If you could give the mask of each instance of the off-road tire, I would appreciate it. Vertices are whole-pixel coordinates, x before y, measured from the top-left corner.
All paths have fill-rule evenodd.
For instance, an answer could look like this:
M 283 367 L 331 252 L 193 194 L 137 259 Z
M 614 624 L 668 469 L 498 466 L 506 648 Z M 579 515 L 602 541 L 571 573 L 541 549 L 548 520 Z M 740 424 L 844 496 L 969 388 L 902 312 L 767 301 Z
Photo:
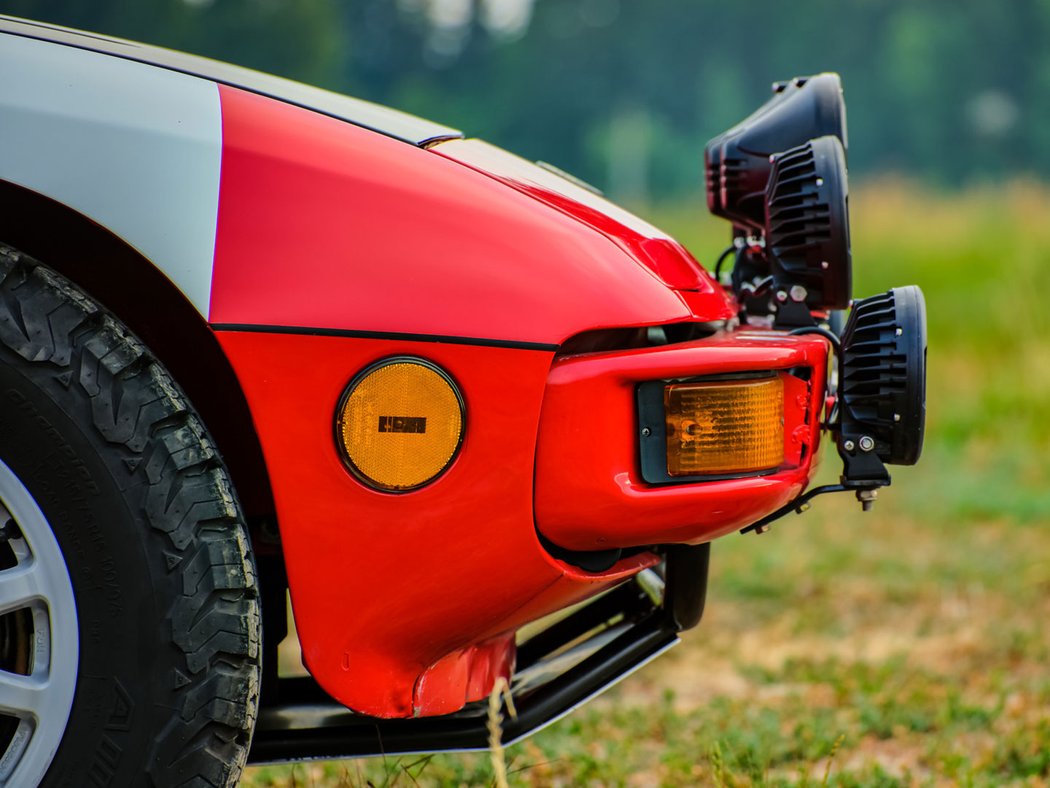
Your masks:
M 165 369 L 116 318 L 63 277 L 9 247 L 0 245 L 0 457 L 34 498 L 56 537 L 72 584 L 79 638 L 79 663 L 75 693 L 64 735 L 42 783 L 49 786 L 225 786 L 235 784 L 245 762 L 257 710 L 261 656 L 260 614 L 254 565 L 240 508 L 217 449 L 197 414 Z

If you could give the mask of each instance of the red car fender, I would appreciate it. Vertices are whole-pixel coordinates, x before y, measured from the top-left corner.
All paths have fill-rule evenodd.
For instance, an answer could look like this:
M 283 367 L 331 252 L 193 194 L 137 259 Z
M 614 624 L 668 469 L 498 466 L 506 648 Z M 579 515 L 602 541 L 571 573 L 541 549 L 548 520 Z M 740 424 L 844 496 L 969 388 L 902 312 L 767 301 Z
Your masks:
M 294 612 L 305 664 L 325 690 L 349 708 L 384 718 L 452 711 L 488 693 L 494 675 L 507 675 L 512 667 L 511 635 L 520 625 L 599 592 L 657 560 L 648 553 L 625 560 L 606 573 L 590 575 L 551 559 L 538 543 L 532 516 L 533 463 L 540 405 L 552 356 L 549 352 L 443 343 L 223 331 L 217 334 L 244 387 L 261 439 L 273 487 Z M 335 444 L 332 420 L 342 392 L 355 373 L 375 360 L 392 355 L 421 355 L 447 370 L 464 393 L 467 425 L 462 449 L 450 469 L 434 484 L 398 496 L 364 487 L 343 465 Z
M 735 313 L 722 290 L 684 247 L 666 234 L 591 190 L 549 169 L 545 169 L 509 152 L 479 140 L 449 140 L 432 148 L 435 153 L 463 163 L 545 203 L 604 235 L 652 271 L 669 287 L 689 295 L 694 314 L 705 315 L 707 320 L 728 319 Z
M 221 85 L 223 152 L 210 322 L 223 326 L 255 325 L 431 335 L 554 344 L 582 331 L 696 319 L 684 299 L 624 246 L 568 213 L 450 159 L 330 118 Z M 730 315 L 724 296 L 708 287 L 709 320 Z

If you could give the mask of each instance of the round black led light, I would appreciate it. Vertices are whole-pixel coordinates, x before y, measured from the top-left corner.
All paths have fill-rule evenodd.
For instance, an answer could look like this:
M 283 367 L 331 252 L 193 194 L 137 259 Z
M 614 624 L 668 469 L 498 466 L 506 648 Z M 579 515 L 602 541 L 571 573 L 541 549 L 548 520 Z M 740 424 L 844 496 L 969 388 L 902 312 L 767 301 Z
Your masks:
M 798 146 L 811 139 L 828 135 L 836 136 L 845 148 L 847 144 L 846 118 L 840 78 L 833 72 L 776 83 L 773 87 L 774 96 L 745 120 L 708 142 L 704 154 L 708 207 L 711 213 L 757 231 L 763 228 L 765 190 L 770 171 L 770 156 Z
M 908 465 L 916 463 L 922 450 L 925 423 L 926 353 L 927 348 L 925 302 L 921 289 L 917 285 L 891 289 L 886 293 L 856 301 L 842 335 L 842 356 L 839 389 L 842 437 L 852 440 L 863 449 L 873 451 L 884 463 Z
M 850 247 L 847 176 L 844 150 L 839 139 L 833 136 L 824 136 L 777 155 L 774 159 L 765 194 L 765 228 L 766 250 L 772 274 L 780 287 L 802 286 L 806 291 L 806 304 L 814 309 L 843 309 L 849 306 L 852 294 L 852 267 Z

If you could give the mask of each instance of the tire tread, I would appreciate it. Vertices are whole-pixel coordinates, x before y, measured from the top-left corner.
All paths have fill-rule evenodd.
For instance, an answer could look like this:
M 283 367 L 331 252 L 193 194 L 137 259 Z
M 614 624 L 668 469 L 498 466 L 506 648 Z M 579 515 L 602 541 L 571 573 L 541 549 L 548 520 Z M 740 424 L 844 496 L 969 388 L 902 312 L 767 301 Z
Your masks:
M 28 362 L 54 367 L 58 380 L 79 387 L 90 404 L 91 418 L 99 436 L 121 457 L 130 477 L 141 476 L 146 482 L 144 499 L 131 504 L 140 507 L 140 516 L 178 589 L 165 614 L 171 643 L 181 653 L 182 667 L 175 676 L 156 677 L 172 690 L 175 712 L 159 732 L 147 760 L 149 781 L 155 786 L 226 786 L 235 784 L 245 761 L 258 708 L 261 619 L 255 570 L 246 530 L 227 471 L 207 430 L 166 370 L 124 326 L 63 277 L 9 247 L 0 245 L 0 342 Z

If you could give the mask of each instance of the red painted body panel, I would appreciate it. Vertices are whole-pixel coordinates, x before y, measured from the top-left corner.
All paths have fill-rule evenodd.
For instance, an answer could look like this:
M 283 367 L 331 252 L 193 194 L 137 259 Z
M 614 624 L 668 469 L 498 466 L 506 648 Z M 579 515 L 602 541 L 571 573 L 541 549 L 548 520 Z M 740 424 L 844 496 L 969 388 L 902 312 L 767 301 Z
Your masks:
M 597 231 L 598 218 L 585 222 L 566 198 L 559 207 L 444 157 L 314 113 L 220 85 L 223 121 L 223 153 L 210 319 L 211 323 L 292 326 L 469 337 L 556 344 L 579 332 L 599 328 L 646 325 L 696 319 L 692 309 L 652 269 L 674 279 L 692 268 L 691 284 L 703 289 L 711 308 L 707 320 L 730 315 L 726 300 L 682 249 L 668 240 L 647 239 L 612 222 Z
M 736 315 L 722 289 L 679 243 L 652 226 L 593 192 L 508 152 L 479 140 L 453 140 L 434 147 L 434 151 L 488 174 L 581 222 L 606 236 L 651 270 L 669 287 L 682 291 L 690 291 L 692 311 L 708 320 L 726 319 Z
M 513 652 L 508 637 L 520 625 L 591 595 L 655 562 L 651 555 L 635 556 L 601 575 L 588 575 L 551 559 L 538 543 L 532 517 L 532 476 L 539 411 L 551 359 L 551 353 L 449 344 L 231 332 L 217 334 L 243 385 L 259 432 L 273 487 L 297 627 L 307 667 L 325 690 L 352 709 L 382 717 L 449 712 L 489 691 L 492 677 L 509 673 Z M 343 389 L 355 373 L 377 359 L 399 354 L 423 356 L 445 368 L 460 385 L 466 398 L 466 434 L 460 455 L 439 482 L 410 493 L 392 495 L 369 490 L 346 471 L 334 444 L 332 417 Z
M 245 391 L 270 474 L 303 660 L 324 690 L 354 710 L 386 718 L 448 713 L 487 694 L 496 678 L 512 672 L 516 628 L 606 589 L 659 560 L 644 551 L 597 575 L 552 559 L 537 539 L 534 508 L 548 536 L 569 548 L 704 540 L 760 517 L 802 488 L 809 460 L 772 478 L 646 490 L 633 478 L 633 380 L 731 370 L 812 366 L 809 432 L 790 434 L 812 447 L 823 393 L 824 348 L 820 339 L 728 337 L 688 346 L 558 360 L 548 387 L 554 346 L 583 331 L 729 318 L 735 305 L 681 246 L 652 227 L 550 173 L 480 143 L 447 143 L 423 150 L 311 112 L 222 86 L 223 151 L 210 319 Z M 395 496 L 367 488 L 346 470 L 334 445 L 333 416 L 344 387 L 364 366 L 389 355 L 418 355 L 441 366 L 458 382 L 467 404 L 462 451 L 438 482 Z M 590 442 L 561 435 L 591 393 L 608 428 Z M 297 333 L 234 330 L 239 326 L 293 328 Z M 485 343 L 531 343 L 535 348 L 488 347 Z
M 741 331 L 672 346 L 566 357 L 554 362 L 543 407 L 537 456 L 536 491 L 536 521 L 541 533 L 558 545 L 577 551 L 674 542 L 705 542 L 749 524 L 791 500 L 807 485 L 819 437 L 821 412 L 823 408 L 828 345 L 822 338 L 789 336 L 772 332 Z M 785 374 L 785 464 L 778 473 L 761 477 L 660 486 L 645 484 L 639 472 L 635 388 L 642 381 L 796 367 L 810 369 L 809 383 Z

